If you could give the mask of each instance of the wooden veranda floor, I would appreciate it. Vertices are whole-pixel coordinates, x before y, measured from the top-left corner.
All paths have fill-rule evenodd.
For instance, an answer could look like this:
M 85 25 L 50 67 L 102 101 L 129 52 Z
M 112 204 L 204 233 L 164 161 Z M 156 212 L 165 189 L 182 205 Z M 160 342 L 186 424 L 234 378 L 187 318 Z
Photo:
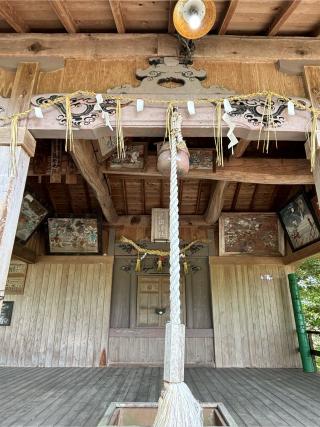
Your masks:
M 160 368 L 20 368 L 0 367 L 0 426 L 96 426 L 111 401 L 157 401 L 161 385 L 162 372 Z M 262 426 L 320 426 L 320 374 L 305 374 L 299 369 L 231 369 L 187 368 L 186 373 L 186 381 L 198 399 L 207 402 L 213 401 L 223 402 L 239 425 Z

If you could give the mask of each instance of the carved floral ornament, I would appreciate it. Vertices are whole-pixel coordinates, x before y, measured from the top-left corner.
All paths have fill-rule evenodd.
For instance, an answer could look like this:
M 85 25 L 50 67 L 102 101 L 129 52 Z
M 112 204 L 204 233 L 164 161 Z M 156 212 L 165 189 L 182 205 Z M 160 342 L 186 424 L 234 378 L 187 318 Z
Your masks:
M 206 88 L 201 83 L 206 77 L 205 71 L 197 70 L 190 66 L 183 64 L 172 58 L 157 59 L 150 59 L 150 66 L 145 70 L 137 70 L 136 75 L 141 84 L 137 87 L 125 85 L 100 94 L 82 90 L 69 94 L 54 94 L 38 95 L 32 98 L 31 107 L 26 111 L 9 116 L 5 116 L 5 108 L 1 105 L 0 117 L 2 121 L 2 125 L 11 124 L 11 143 L 13 150 L 17 143 L 17 129 L 19 120 L 31 116 L 32 122 L 38 123 L 46 119 L 46 112 L 56 111 L 55 119 L 59 126 L 66 128 L 66 150 L 73 150 L 73 129 L 90 129 L 94 127 L 106 127 L 115 132 L 118 156 L 122 158 L 125 154 L 122 127 L 122 110 L 128 107 L 136 107 L 137 114 L 150 107 L 158 106 L 167 108 L 168 114 L 173 106 L 187 108 L 190 116 L 196 117 L 198 107 L 212 107 L 212 126 L 215 133 L 215 143 L 217 150 L 222 152 L 222 127 L 227 127 L 230 142 L 228 148 L 233 149 L 238 141 L 233 132 L 236 125 L 239 121 L 251 129 L 255 128 L 259 130 L 259 137 L 263 131 L 264 148 L 267 153 L 270 133 L 285 127 L 291 116 L 301 111 L 307 113 L 303 117 L 305 124 L 305 131 L 310 133 L 311 169 L 314 165 L 316 146 L 316 138 L 320 110 L 312 107 L 309 101 L 305 99 L 294 98 L 268 91 L 264 91 L 247 94 L 236 94 L 223 88 L 215 87 Z M 217 162 L 219 166 L 223 166 L 223 158 L 217 156 Z M 15 168 L 15 156 L 13 156 L 11 168 L 13 173 Z

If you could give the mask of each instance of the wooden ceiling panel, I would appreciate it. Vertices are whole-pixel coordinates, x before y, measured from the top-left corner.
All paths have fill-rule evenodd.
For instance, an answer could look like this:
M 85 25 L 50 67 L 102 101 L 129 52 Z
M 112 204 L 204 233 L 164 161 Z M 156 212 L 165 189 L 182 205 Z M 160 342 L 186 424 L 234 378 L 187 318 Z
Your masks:
M 282 8 L 285 0 L 270 0 L 266 1 L 246 0 L 240 0 L 229 24 L 227 34 L 242 34 L 246 35 L 264 33 L 277 14 Z
M 195 214 L 200 215 L 204 214 L 207 208 L 211 192 L 212 183 L 210 182 L 204 181 L 200 181 L 198 198 L 197 203 Z
M 162 189 L 161 180 L 146 180 L 145 183 L 145 204 L 146 214 L 151 214 L 151 209 L 153 208 L 157 208 L 162 207 Z
M 138 215 L 144 213 L 144 196 L 142 193 L 144 190 L 142 184 L 142 180 L 132 180 L 127 179 L 125 182 L 126 198 L 128 210 L 128 215 Z
M 159 0 L 155 1 L 151 0 L 132 1 L 121 1 L 121 9 L 125 27 L 127 32 L 167 32 L 168 28 L 168 24 L 169 8 L 170 2 L 166 0 Z
M 108 183 L 109 181 L 109 186 L 112 200 L 114 204 L 116 210 L 119 215 L 125 215 L 126 213 L 126 208 L 124 196 L 124 192 L 123 183 L 121 179 L 115 178 L 109 178 Z
M 235 206 L 235 210 L 240 211 L 249 211 L 251 206 L 252 199 L 254 195 L 255 189 L 255 184 L 250 184 L 242 183 L 240 187 L 236 205 Z
M 275 195 L 275 187 L 277 186 L 271 185 L 266 185 L 260 184 L 259 186 L 258 184 L 255 192 L 255 196 L 254 200 L 252 204 L 252 210 L 257 211 L 262 211 L 260 212 L 272 210 L 273 206 L 273 203 Z
M 108 0 L 92 0 L 89 2 L 86 0 L 66 0 L 66 4 L 80 32 L 97 32 L 116 31 L 116 28 L 109 2 Z
M 294 35 L 304 35 L 308 33 L 312 33 L 319 24 L 320 20 L 320 0 L 303 0 L 298 6 L 295 10 L 288 18 L 281 28 L 278 34 L 279 36 Z
M 224 202 L 223 211 L 230 211 L 232 206 L 232 202 L 233 202 L 235 191 L 236 191 L 237 183 L 233 182 L 231 184 L 230 182 L 225 193 Z
M 197 206 L 198 194 L 199 184 L 199 180 L 188 180 L 183 183 L 183 189 L 181 198 L 180 209 L 180 214 L 193 214 L 196 212 Z
M 64 32 L 64 28 L 47 0 L 27 0 L 29 1 L 22 0 L 18 0 L 13 2 L 12 3 L 15 11 L 32 31 L 47 31 Z

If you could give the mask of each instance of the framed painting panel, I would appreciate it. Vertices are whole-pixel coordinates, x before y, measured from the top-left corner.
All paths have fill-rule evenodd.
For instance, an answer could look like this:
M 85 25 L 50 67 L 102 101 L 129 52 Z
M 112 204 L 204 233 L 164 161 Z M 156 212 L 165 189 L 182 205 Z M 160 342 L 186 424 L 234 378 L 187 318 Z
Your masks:
M 314 211 L 318 220 L 319 224 L 320 222 L 320 206 L 317 195 L 314 195 L 311 199 L 311 203 Z
M 32 235 L 48 215 L 48 211 L 28 190 L 24 195 L 22 202 L 21 208 L 16 234 L 16 239 L 23 244 L 27 242 Z
M 235 255 L 270 256 L 279 256 L 284 255 L 285 251 L 284 239 L 284 235 L 276 213 L 223 213 L 219 219 L 219 256 Z
M 102 250 L 102 237 L 101 222 L 98 217 L 85 217 L 66 216 L 62 217 L 49 217 L 47 220 L 47 253 L 54 255 L 94 255 L 101 254 Z
M 301 192 L 292 198 L 283 208 L 279 210 L 278 215 L 291 247 L 292 251 L 296 251 L 313 243 L 320 240 L 320 224 L 312 205 L 308 197 L 305 192 Z
M 21 261 L 15 260 L 11 260 L 5 290 L 5 294 L 23 294 L 24 292 L 25 283 L 27 272 L 27 264 Z
M 11 324 L 12 315 L 14 302 L 12 301 L 3 301 L 0 316 L 0 326 L 10 326 Z

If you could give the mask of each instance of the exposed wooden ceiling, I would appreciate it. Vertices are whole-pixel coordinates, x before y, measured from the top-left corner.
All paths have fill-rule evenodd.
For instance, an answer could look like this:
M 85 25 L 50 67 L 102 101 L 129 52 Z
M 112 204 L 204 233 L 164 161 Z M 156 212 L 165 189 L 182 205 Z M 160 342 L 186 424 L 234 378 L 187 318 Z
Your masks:
M 37 197 L 41 201 L 47 205 L 54 214 L 80 214 L 101 213 L 100 206 L 92 190 L 75 166 L 69 154 L 62 152 L 62 166 L 60 174 L 52 171 L 50 154 L 51 150 L 51 144 L 49 140 L 38 142 L 35 156 L 31 162 L 27 186 Z M 142 171 L 140 176 L 130 176 L 124 173 L 119 175 L 106 175 L 106 181 L 109 188 L 113 204 L 118 215 L 146 215 L 151 214 L 151 209 L 159 207 L 167 208 L 169 204 L 169 179 L 145 178 Z M 257 184 L 230 182 L 226 188 L 223 211 L 250 211 L 263 212 L 274 211 L 281 207 L 289 197 L 298 192 L 301 186 L 293 185 L 281 185 Z M 180 214 L 185 215 L 203 215 L 207 209 L 214 181 L 202 179 L 187 179 L 179 181 L 179 198 Z M 274 148 L 270 150 L 269 156 L 276 157 L 285 151 L 288 157 L 299 154 L 299 150 L 289 149 L 285 142 L 278 148 L 279 154 Z M 250 158 L 253 154 L 253 148 L 249 146 L 243 155 Z M 266 156 L 255 148 L 255 157 Z M 196 146 L 196 139 L 192 139 L 190 145 Z M 154 150 L 154 144 L 149 143 L 150 150 Z M 205 141 L 197 143 L 203 145 Z M 64 141 L 60 141 L 61 147 Z
M 172 0 L 48 0 L 0 0 L 0 32 L 16 32 L 20 33 L 35 32 L 66 32 L 70 33 L 87 32 L 152 33 L 174 33 L 172 22 L 172 11 L 176 1 Z M 217 12 L 217 18 L 211 34 L 289 36 L 320 36 L 320 0 L 215 0 Z

